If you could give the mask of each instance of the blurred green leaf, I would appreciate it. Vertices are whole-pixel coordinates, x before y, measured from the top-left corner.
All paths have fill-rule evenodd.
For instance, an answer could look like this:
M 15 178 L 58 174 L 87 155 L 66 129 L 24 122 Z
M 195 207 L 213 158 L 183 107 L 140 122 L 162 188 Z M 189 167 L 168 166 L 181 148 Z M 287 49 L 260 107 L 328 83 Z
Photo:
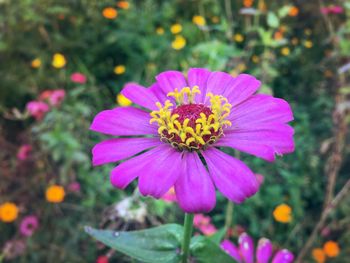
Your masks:
M 275 13 L 271 12 L 269 12 L 267 16 L 267 23 L 270 27 L 275 28 L 277 28 L 279 25 L 280 24 L 279 19 Z

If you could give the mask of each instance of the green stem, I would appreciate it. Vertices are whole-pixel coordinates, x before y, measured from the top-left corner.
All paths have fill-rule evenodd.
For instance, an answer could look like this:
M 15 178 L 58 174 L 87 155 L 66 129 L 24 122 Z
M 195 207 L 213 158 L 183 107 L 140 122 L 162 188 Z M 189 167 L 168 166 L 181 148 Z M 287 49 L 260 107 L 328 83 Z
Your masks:
M 229 199 L 227 205 L 226 209 L 225 226 L 226 230 L 228 231 L 231 226 L 232 226 L 233 216 L 233 207 L 234 209 L 233 201 L 232 203 Z
M 189 248 L 191 236 L 192 236 L 193 222 L 194 215 L 192 214 L 187 214 L 186 212 L 184 222 L 184 233 L 182 247 L 182 252 L 183 254 L 182 259 L 182 263 L 187 263 L 187 261 L 189 254 Z

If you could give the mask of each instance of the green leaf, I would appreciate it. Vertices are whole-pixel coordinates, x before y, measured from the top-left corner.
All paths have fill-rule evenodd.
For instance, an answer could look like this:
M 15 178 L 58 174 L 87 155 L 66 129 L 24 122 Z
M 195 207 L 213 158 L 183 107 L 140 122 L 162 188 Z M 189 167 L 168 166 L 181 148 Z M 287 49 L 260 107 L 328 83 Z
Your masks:
M 291 8 L 291 6 L 287 5 L 285 6 L 284 6 L 278 10 L 278 16 L 281 18 L 286 17 L 288 15 Z
M 217 244 L 221 244 L 220 243 L 223 239 L 227 231 L 227 228 L 225 227 L 219 230 L 214 234 L 208 237 L 210 240 Z
M 269 12 L 267 16 L 267 23 L 270 27 L 277 28 L 279 25 L 279 19 L 273 12 Z
M 214 262 L 227 263 L 235 263 L 236 261 L 230 256 L 222 249 L 221 249 L 219 245 L 212 241 L 210 238 L 202 236 L 196 236 L 191 239 L 190 249 L 191 251 L 191 255 L 195 258 L 195 262 L 202 263 L 210 263 Z
M 85 227 L 85 231 L 90 235 L 99 241 L 110 247 L 131 257 L 146 263 L 177 263 L 181 260 L 180 250 L 180 246 L 183 234 L 183 227 L 175 224 L 170 224 L 139 231 L 119 232 L 108 230 L 100 230 L 89 227 Z

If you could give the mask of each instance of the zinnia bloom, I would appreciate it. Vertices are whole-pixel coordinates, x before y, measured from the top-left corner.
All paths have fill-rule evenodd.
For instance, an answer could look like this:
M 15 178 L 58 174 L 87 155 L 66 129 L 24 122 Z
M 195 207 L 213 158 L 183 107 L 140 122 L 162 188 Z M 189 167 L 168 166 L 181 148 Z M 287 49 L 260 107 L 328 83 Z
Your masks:
M 70 77 L 72 82 L 81 84 L 85 84 L 87 79 L 85 75 L 81 73 L 77 72 L 73 73 Z
M 330 5 L 332 6 L 322 7 L 321 9 L 321 13 L 326 14 L 340 14 L 344 12 L 344 10 L 342 6 L 338 6 Z
M 49 187 L 48 187 L 46 191 L 46 199 L 48 202 L 55 203 L 61 203 L 64 199 L 65 195 L 65 191 L 63 187 L 58 185 L 53 185 Z
M 96 145 L 93 149 L 93 166 L 128 159 L 112 170 L 110 181 L 115 187 L 123 189 L 137 177 L 140 194 L 161 198 L 171 187 L 175 186 L 176 197 L 181 208 L 187 213 L 209 212 L 216 204 L 215 187 L 226 197 L 233 202 L 240 203 L 257 192 L 259 184 L 255 175 L 243 162 L 221 151 L 218 147 L 230 147 L 259 157 L 269 161 L 275 161 L 275 155 L 293 152 L 294 148 L 293 136 L 294 130 L 286 123 L 293 119 L 291 108 L 285 100 L 262 94 L 254 95 L 260 86 L 260 81 L 247 74 L 241 74 L 235 78 L 225 72 L 211 72 L 205 69 L 195 68 L 189 70 L 187 78 L 179 71 L 166 71 L 156 76 L 156 82 L 148 89 L 134 83 L 127 84 L 122 91 L 123 95 L 144 109 L 132 107 L 120 107 L 100 112 L 93 120 L 90 129 L 97 132 L 122 137 L 107 140 Z
M 31 67 L 34 68 L 39 68 L 40 67 L 42 63 L 40 59 L 39 58 L 35 58 L 35 59 L 31 61 Z
M 296 6 L 292 6 L 291 8 L 290 6 L 289 13 L 288 12 L 289 16 L 294 17 L 298 15 L 299 14 L 299 10 Z
M 323 250 L 328 257 L 336 257 L 340 253 L 340 249 L 338 243 L 333 241 L 327 241 L 323 246 Z
M 63 68 L 66 64 L 66 60 L 63 54 L 57 53 L 56 52 L 53 56 L 52 61 L 52 66 L 59 69 L 59 68 Z
M 258 246 L 256 252 L 255 252 L 253 239 L 246 233 L 242 233 L 239 237 L 238 242 L 239 243 L 238 247 L 234 245 L 231 241 L 225 240 L 221 243 L 221 247 L 233 258 L 239 263 L 251 263 L 255 262 L 262 263 L 269 263 L 273 253 L 273 249 L 272 244 L 270 240 L 265 238 L 261 238 L 258 242 Z M 277 252 L 274 256 L 271 262 L 274 263 L 290 263 L 294 261 L 294 256 L 291 252 L 286 249 L 282 249 Z M 255 255 L 256 261 L 254 261 L 254 251 Z
M 8 223 L 12 222 L 17 219 L 18 215 L 18 208 L 15 203 L 9 202 L 4 202 L 0 207 L 0 220 L 4 222 Z
M 115 19 L 118 15 L 118 13 L 116 9 L 112 7 L 107 7 L 103 9 L 102 14 L 106 19 Z
M 324 263 L 326 260 L 326 255 L 324 251 L 322 251 L 324 250 L 320 248 L 316 248 L 312 250 L 312 256 L 314 260 L 318 263 Z
M 32 146 L 30 145 L 26 144 L 21 146 L 20 147 L 17 154 L 17 159 L 23 161 L 27 159 L 29 158 L 27 157 L 29 157 L 32 150 Z
M 30 115 L 34 117 L 37 121 L 42 120 L 46 113 L 50 110 L 48 105 L 46 103 L 39 101 L 31 101 L 27 103 L 26 108 Z
M 119 65 L 114 68 L 114 73 L 118 75 L 124 74 L 126 70 L 126 67 L 123 65 Z
M 174 187 L 173 187 L 164 195 L 163 195 L 161 199 L 168 203 L 172 203 L 177 201 L 176 199 L 176 195 Z
M 36 216 L 32 215 L 28 216 L 27 216 L 21 221 L 20 228 L 20 232 L 25 236 L 31 236 L 35 231 L 38 228 L 39 224 L 38 219 Z
M 65 94 L 65 90 L 61 89 L 56 89 L 58 90 L 53 90 L 49 98 L 49 101 L 52 106 L 59 106 L 62 102 L 64 100 Z
M 196 214 L 194 217 L 194 222 L 193 220 L 194 227 L 198 229 L 205 235 L 211 235 L 218 231 L 217 230 L 215 226 L 211 223 L 211 218 L 202 214 Z
M 291 207 L 286 204 L 280 204 L 274 209 L 273 214 L 274 217 L 276 221 L 283 223 L 287 223 L 291 222 L 292 218 L 292 211 Z
M 171 45 L 173 49 L 178 50 L 179 50 L 185 47 L 186 43 L 186 39 L 182 36 L 181 35 L 177 35 L 173 41 L 172 41 Z
M 130 6 L 129 2 L 125 1 L 118 1 L 116 4 L 119 8 L 124 9 L 129 9 L 130 7 Z
M 206 23 L 206 21 L 204 17 L 199 15 L 195 15 L 194 17 L 193 15 L 192 21 L 195 25 L 200 26 L 204 26 Z
M 181 32 L 182 30 L 182 25 L 178 23 L 174 24 L 170 27 L 171 34 L 172 33 L 173 34 L 177 34 Z

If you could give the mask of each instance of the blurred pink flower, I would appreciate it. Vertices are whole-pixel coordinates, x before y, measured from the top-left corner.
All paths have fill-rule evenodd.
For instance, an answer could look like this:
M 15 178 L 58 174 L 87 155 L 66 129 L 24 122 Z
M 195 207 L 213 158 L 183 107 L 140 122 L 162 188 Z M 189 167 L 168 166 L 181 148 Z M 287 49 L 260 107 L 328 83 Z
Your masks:
M 27 103 L 26 108 L 30 115 L 34 117 L 37 120 L 42 120 L 42 119 L 49 110 L 49 106 L 45 103 L 41 101 L 31 101 Z
M 224 240 L 221 244 L 222 249 L 226 251 L 230 256 L 240 263 L 250 263 L 254 262 L 254 257 L 256 258 L 256 262 L 265 263 L 270 262 L 270 260 L 273 255 L 273 247 L 271 241 L 265 238 L 261 238 L 258 242 L 258 244 L 256 251 L 254 247 L 254 241 L 247 233 L 243 233 L 239 236 L 238 247 L 229 240 Z M 294 255 L 286 249 L 283 249 L 276 252 L 271 262 L 274 263 L 292 263 L 294 259 Z
M 82 84 L 86 83 L 87 78 L 86 77 L 84 74 L 77 72 L 73 73 L 70 77 L 72 82 Z
M 260 174 L 255 174 L 256 177 L 260 187 L 261 183 L 262 185 L 264 181 L 264 176 Z
M 194 227 L 195 227 L 201 231 L 204 235 L 210 235 L 214 234 L 217 230 L 215 226 L 211 223 L 211 218 L 202 214 L 195 214 L 194 219 Z
M 38 219 L 36 216 L 32 215 L 28 216 L 27 216 L 21 221 L 20 228 L 20 232 L 25 236 L 31 236 L 35 231 L 38 228 L 39 224 Z
M 161 199 L 168 203 L 176 202 L 177 201 L 176 196 L 175 190 L 174 187 L 171 187 L 167 193 L 161 197 Z
M 25 144 L 21 146 L 20 147 L 17 154 L 17 159 L 23 161 L 27 159 L 29 157 L 32 150 L 32 146 L 28 144 Z
M 96 263 L 108 263 L 109 262 L 109 258 L 107 256 L 103 255 L 101 256 L 99 256 L 96 261 Z
M 59 106 L 62 102 L 64 100 L 65 94 L 65 90 L 61 89 L 56 89 L 58 90 L 53 90 L 51 96 L 49 97 L 49 101 L 52 106 Z
M 68 190 L 71 192 L 76 192 L 74 193 L 80 192 L 81 187 L 79 182 L 75 182 L 77 181 L 70 183 L 68 186 Z
M 344 12 L 344 11 L 343 7 L 339 6 L 330 5 L 332 6 L 322 7 L 321 9 L 321 13 L 326 14 L 340 14 Z
M 53 91 L 51 90 L 44 90 L 44 91 L 40 93 L 39 98 L 39 100 L 44 101 L 48 101 L 51 96 Z

